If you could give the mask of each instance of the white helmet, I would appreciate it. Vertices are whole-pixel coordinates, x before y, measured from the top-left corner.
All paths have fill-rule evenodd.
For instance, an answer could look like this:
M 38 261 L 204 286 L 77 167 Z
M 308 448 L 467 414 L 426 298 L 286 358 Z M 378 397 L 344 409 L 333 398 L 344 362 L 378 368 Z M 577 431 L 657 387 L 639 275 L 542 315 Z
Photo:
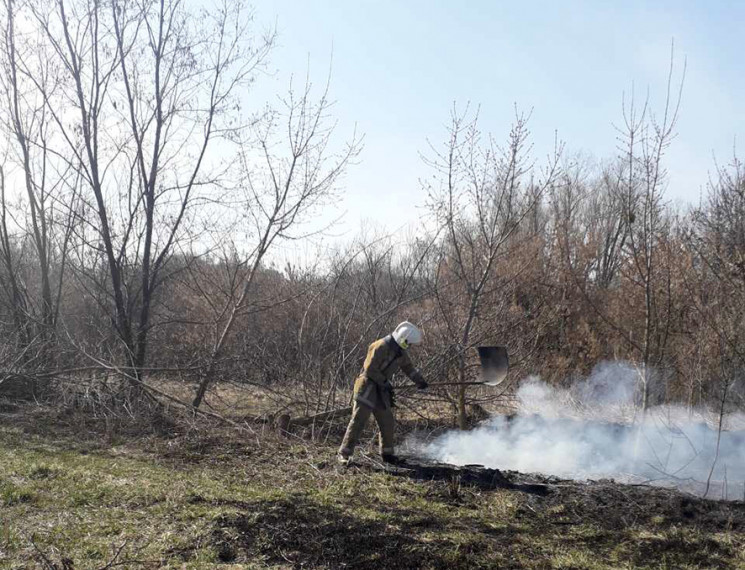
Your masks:
M 415 345 L 420 343 L 422 339 L 422 333 L 415 325 L 407 321 L 404 321 L 398 325 L 392 335 L 397 344 L 403 349 L 407 349 L 411 345 Z

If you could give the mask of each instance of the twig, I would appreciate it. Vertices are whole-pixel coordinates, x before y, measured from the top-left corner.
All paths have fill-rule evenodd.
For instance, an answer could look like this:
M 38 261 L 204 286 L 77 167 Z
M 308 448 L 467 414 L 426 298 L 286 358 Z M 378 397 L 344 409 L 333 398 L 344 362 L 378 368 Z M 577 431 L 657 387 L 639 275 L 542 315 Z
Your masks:
M 122 561 L 121 563 L 116 563 L 117 559 L 125 547 L 127 543 L 125 540 L 117 550 L 114 555 L 112 559 L 104 566 L 98 569 L 101 570 L 107 570 L 117 565 L 126 563 L 126 561 Z
M 41 558 L 46 568 L 50 570 L 57 570 L 57 565 L 50 560 L 36 543 L 34 539 L 33 535 L 28 539 L 38 554 Z

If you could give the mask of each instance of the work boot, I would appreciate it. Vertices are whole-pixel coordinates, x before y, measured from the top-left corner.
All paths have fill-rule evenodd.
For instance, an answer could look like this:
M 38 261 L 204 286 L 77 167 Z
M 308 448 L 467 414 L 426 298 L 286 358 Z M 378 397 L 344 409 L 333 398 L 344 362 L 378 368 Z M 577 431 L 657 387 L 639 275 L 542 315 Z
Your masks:
M 381 455 L 381 457 L 384 463 L 395 465 L 402 463 L 402 459 L 394 454 L 393 454 L 386 453 Z

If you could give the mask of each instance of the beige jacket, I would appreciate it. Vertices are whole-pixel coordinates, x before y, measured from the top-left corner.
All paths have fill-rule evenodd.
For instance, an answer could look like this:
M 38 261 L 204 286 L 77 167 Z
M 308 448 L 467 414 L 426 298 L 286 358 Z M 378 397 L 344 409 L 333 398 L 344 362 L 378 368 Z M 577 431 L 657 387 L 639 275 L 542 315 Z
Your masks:
M 356 401 L 373 409 L 386 409 L 392 407 L 392 395 L 393 391 L 390 380 L 397 371 L 401 370 L 417 385 L 423 381 L 422 375 L 413 365 L 408 355 L 395 341 L 390 335 L 371 343 L 362 370 L 355 382 L 354 389 L 354 396 Z

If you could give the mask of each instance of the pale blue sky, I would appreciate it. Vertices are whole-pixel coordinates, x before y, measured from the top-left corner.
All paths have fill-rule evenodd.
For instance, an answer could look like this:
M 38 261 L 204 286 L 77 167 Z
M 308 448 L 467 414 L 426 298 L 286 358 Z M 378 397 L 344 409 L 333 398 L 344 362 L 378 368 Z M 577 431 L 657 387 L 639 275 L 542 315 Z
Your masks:
M 745 132 L 745 1 L 594 2 L 585 0 L 519 2 L 485 1 L 440 2 L 408 1 L 332 1 L 254 0 L 258 22 L 277 25 L 280 39 L 271 59 L 276 75 L 263 79 L 264 89 L 282 89 L 292 74 L 304 76 L 308 62 L 312 79 L 322 84 L 331 62 L 331 89 L 341 136 L 355 127 L 365 135 L 365 150 L 345 180 L 344 229 L 353 234 L 363 219 L 391 230 L 414 221 L 426 199 L 418 180 L 429 173 L 418 154 L 427 149 L 427 139 L 441 142 L 452 103 L 481 105 L 482 129 L 505 141 L 515 104 L 533 112 L 530 125 L 539 158 L 551 148 L 555 130 L 570 153 L 581 150 L 601 159 L 616 155 L 616 133 L 612 125 L 621 123 L 621 96 L 633 84 L 642 98 L 648 89 L 655 109 L 663 103 L 671 40 L 675 39 L 678 73 L 687 56 L 687 72 L 677 138 L 670 149 L 667 162 L 670 172 L 669 199 L 695 203 L 713 165 L 713 153 L 722 163 L 730 159 L 735 139 L 742 141 Z

